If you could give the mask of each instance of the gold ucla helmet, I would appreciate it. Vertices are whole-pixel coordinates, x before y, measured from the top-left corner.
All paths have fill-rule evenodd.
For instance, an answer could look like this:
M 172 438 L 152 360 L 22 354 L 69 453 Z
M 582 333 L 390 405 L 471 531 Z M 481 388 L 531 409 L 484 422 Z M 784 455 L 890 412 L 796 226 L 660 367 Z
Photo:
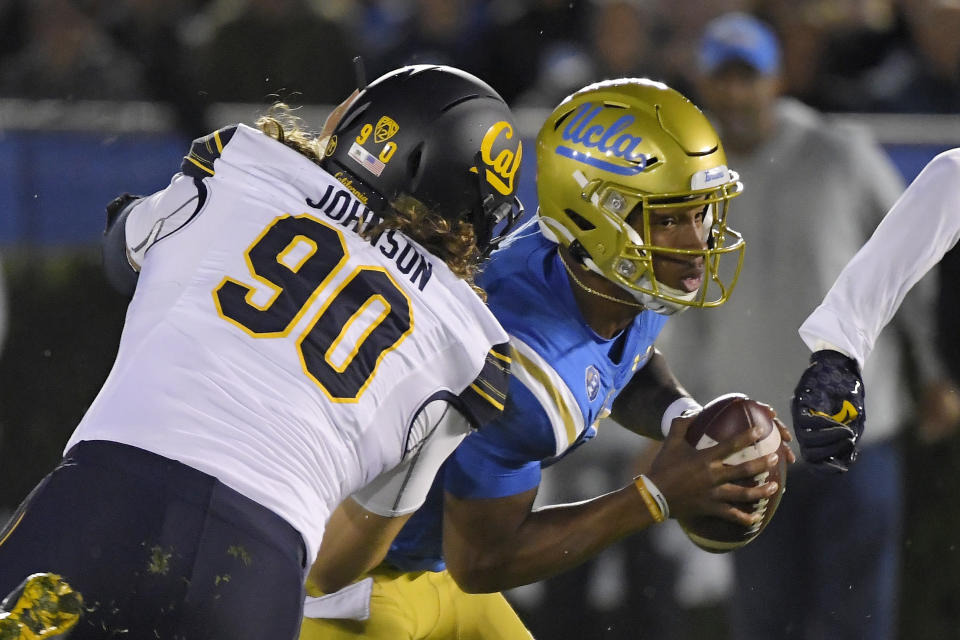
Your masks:
M 666 315 L 692 307 L 719 307 L 729 298 L 742 264 L 744 242 L 740 234 L 726 226 L 729 200 L 743 191 L 738 176 L 726 166 L 726 158 L 717 133 L 700 110 L 681 94 L 661 83 L 645 79 L 626 78 L 595 83 L 569 96 L 553 111 L 537 136 L 539 223 L 545 236 L 569 249 L 585 266 L 631 292 L 645 307 Z M 684 249 L 654 246 L 644 240 L 649 238 L 651 211 L 691 206 L 691 200 L 708 206 L 704 221 L 704 249 Z M 702 256 L 704 260 L 704 285 L 689 294 L 657 281 L 653 263 L 654 257 Z M 628 221 L 635 223 L 642 213 L 642 226 L 639 232 Z M 720 273 L 721 257 L 731 264 Z

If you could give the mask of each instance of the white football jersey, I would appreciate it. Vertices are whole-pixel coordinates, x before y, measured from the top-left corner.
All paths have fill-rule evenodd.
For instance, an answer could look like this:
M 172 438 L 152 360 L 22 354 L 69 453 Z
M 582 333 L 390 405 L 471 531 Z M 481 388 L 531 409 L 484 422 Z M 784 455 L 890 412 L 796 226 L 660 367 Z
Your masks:
M 238 124 L 197 140 L 168 188 L 135 203 L 127 219 L 126 234 L 130 261 L 141 268 L 137 289 L 129 307 L 116 362 L 102 390 L 69 441 L 67 449 L 82 440 L 110 440 L 139 447 L 197 468 L 284 517 L 303 534 L 310 558 L 315 557 L 329 513 L 341 500 L 411 455 L 431 432 L 424 408 L 444 400 L 466 417 L 464 432 L 489 420 L 501 410 L 507 383 L 507 335 L 477 295 L 440 260 L 394 230 L 366 240 L 357 233 L 374 217 L 348 186 L 304 156 L 250 127 Z

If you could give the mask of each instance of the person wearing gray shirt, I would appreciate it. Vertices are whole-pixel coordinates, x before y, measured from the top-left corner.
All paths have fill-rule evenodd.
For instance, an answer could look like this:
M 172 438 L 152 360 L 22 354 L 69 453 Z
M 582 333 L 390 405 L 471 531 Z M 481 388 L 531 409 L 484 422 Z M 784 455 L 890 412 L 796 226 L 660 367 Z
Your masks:
M 796 330 L 904 189 L 902 177 L 867 131 L 833 121 L 797 101 L 780 95 L 779 43 L 769 26 L 745 14 L 726 14 L 707 25 L 700 46 L 700 100 L 719 130 L 732 166 L 737 166 L 747 186 L 731 221 L 748 239 L 742 274 L 729 304 L 710 313 L 678 317 L 661 346 L 694 396 L 709 398 L 719 392 L 738 391 L 772 404 L 785 421 L 798 369 L 810 355 Z M 903 331 L 890 331 L 878 342 L 864 373 L 870 427 L 861 441 L 861 460 L 845 474 L 824 475 L 810 465 L 798 464 L 790 471 L 786 494 L 771 525 L 754 542 L 733 554 L 735 595 L 731 600 L 730 618 L 734 639 L 795 638 L 889 640 L 896 630 L 896 595 L 903 512 L 902 460 L 895 435 L 912 416 L 913 406 L 901 360 L 905 352 L 897 338 L 910 336 L 922 377 L 931 381 L 940 377 L 933 349 L 932 281 L 914 289 L 906 312 L 894 320 Z M 764 607 L 755 607 L 757 593 L 763 594 Z

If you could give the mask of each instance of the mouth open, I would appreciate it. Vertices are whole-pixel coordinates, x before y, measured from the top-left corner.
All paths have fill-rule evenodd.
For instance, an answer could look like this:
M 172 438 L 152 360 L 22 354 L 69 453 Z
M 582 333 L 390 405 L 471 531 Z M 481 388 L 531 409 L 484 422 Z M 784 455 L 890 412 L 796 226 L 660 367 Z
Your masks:
M 671 256 L 663 256 L 659 259 L 664 263 L 671 263 L 674 267 L 674 272 L 679 271 L 676 288 L 686 293 L 691 293 L 697 291 L 703 285 L 705 270 L 701 260 L 697 260 L 692 262 L 688 259 Z M 669 281 L 674 278 L 668 278 Z
M 703 284 L 704 275 L 702 271 L 700 271 L 695 274 L 688 275 L 681 278 L 680 283 L 680 288 L 687 293 L 691 293 L 698 290 Z

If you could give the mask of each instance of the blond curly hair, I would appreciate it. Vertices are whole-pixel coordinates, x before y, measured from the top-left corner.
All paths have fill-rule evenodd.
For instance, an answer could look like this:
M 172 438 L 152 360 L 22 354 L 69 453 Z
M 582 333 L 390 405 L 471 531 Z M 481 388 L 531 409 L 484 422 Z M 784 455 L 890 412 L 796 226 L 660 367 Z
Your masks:
M 399 231 L 422 246 L 445 263 L 456 276 L 468 282 L 481 298 L 485 298 L 485 294 L 474 282 L 480 256 L 473 225 L 463 220 L 454 223 L 433 211 L 419 200 L 408 194 L 402 194 L 389 203 L 393 214 L 387 216 L 378 224 L 361 232 L 364 237 L 373 237 L 391 228 Z M 302 119 L 295 115 L 292 108 L 281 102 L 277 102 L 263 115 L 256 120 L 255 125 L 264 133 L 300 153 L 319 165 L 325 156 L 323 142 L 316 134 L 304 128 Z

